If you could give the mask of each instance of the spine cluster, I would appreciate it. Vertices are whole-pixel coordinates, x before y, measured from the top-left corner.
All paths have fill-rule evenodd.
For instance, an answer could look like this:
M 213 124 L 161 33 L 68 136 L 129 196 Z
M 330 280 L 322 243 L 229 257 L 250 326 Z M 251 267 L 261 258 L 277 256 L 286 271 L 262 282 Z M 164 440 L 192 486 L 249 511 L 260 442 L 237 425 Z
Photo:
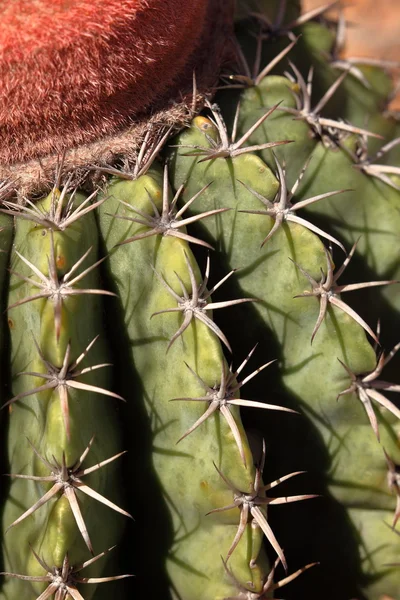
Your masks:
M 237 71 L 225 73 L 215 101 L 180 134 L 154 143 L 146 136 L 134 167 L 103 166 L 100 187 L 90 196 L 75 188 L 61 166 L 52 192 L 37 202 L 27 197 L 22 205 L 10 199 L 11 182 L 2 186 L 0 280 L 6 305 L 11 349 L 8 355 L 5 328 L 0 329 L 2 358 L 11 371 L 11 391 L 2 398 L 8 479 L 3 490 L 3 583 L 0 600 L 106 598 L 115 591 L 119 598 L 143 597 L 179 600 L 265 600 L 289 583 L 287 597 L 323 597 L 329 600 L 395 598 L 399 587 L 400 538 L 396 525 L 400 515 L 399 407 L 388 394 L 400 391 L 400 385 L 380 379 L 395 364 L 398 340 L 386 352 L 381 339 L 390 340 L 389 322 L 398 323 L 400 271 L 397 248 L 400 235 L 399 168 L 391 165 L 400 137 L 387 141 L 390 117 L 381 115 L 380 69 L 338 60 L 336 34 L 319 21 L 324 9 L 286 22 L 284 9 L 274 20 L 258 13 L 237 24 Z M 371 320 L 376 304 L 382 311 L 380 325 Z M 105 557 L 117 543 L 103 572 Z

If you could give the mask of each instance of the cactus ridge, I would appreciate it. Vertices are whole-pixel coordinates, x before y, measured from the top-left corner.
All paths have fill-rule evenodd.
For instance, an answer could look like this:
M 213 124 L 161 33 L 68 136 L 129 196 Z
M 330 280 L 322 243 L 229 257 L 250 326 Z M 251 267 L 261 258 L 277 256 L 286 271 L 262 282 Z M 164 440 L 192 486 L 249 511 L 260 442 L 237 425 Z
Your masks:
M 136 367 L 144 377 L 144 383 L 152 400 L 148 407 L 154 426 L 155 444 L 178 461 L 182 470 L 198 468 L 192 460 L 206 453 L 206 459 L 202 459 L 201 476 L 208 493 L 192 491 L 197 499 L 187 504 L 184 481 L 178 490 L 173 479 L 167 477 L 162 465 L 166 459 L 162 453 L 155 461 L 156 468 L 162 478 L 163 486 L 173 508 L 175 537 L 175 543 L 169 556 L 170 573 L 177 573 L 173 578 L 178 595 L 194 593 L 193 586 L 201 585 L 203 594 L 212 597 L 223 597 L 232 593 L 233 587 L 221 576 L 205 581 L 195 558 L 197 545 L 202 539 L 209 554 L 215 557 L 212 568 L 221 575 L 220 549 L 210 544 L 209 530 L 218 531 L 223 545 L 228 551 L 236 526 L 232 524 L 227 528 L 225 519 L 217 519 L 205 515 L 218 506 L 218 500 L 226 496 L 226 491 L 213 467 L 212 459 L 217 451 L 233 480 L 238 479 L 243 487 L 250 485 L 249 475 L 253 472 L 252 463 L 247 440 L 235 406 L 229 407 L 229 415 L 235 425 L 236 440 L 228 423 L 224 425 L 219 418 L 219 409 L 203 421 L 202 430 L 207 445 L 199 444 L 199 437 L 195 429 L 185 441 L 185 452 L 176 451 L 176 439 L 205 413 L 197 401 L 205 385 L 212 390 L 221 373 L 228 374 L 218 341 L 218 334 L 200 319 L 192 318 L 175 343 L 171 344 L 171 332 L 176 331 L 176 315 L 180 310 L 170 311 L 170 297 L 184 301 L 194 295 L 203 298 L 207 307 L 210 297 L 232 273 L 226 276 L 207 292 L 210 262 L 208 257 L 204 278 L 200 277 L 199 270 L 185 240 L 160 234 L 143 238 L 136 244 L 123 245 L 142 274 L 140 279 L 154 290 L 151 295 L 153 301 L 149 303 L 141 293 L 138 297 L 129 298 L 131 286 L 127 287 L 121 278 L 119 285 L 121 296 L 128 298 L 127 317 Z M 157 193 L 165 183 L 163 170 L 156 168 L 158 185 L 139 180 L 115 183 L 112 189 L 112 205 L 120 211 L 126 208 L 119 200 L 131 202 L 135 208 L 145 212 L 144 207 L 153 205 L 149 199 L 149 190 L 157 207 L 163 204 L 162 194 Z M 120 227 L 125 227 L 125 240 L 144 225 L 115 218 L 109 210 L 100 219 L 114 269 L 123 268 L 117 260 L 123 246 L 114 246 L 115 240 L 121 240 Z M 246 534 L 247 543 L 239 544 L 236 552 L 239 558 L 250 551 L 254 561 L 253 566 L 246 576 L 258 589 L 262 579 L 257 559 L 260 549 L 260 535 L 249 527 Z M 143 334 L 147 337 L 151 350 L 157 358 L 148 370 L 148 357 L 134 341 Z M 180 402 L 169 402 L 171 397 L 193 399 L 193 402 L 186 402 L 184 412 L 179 408 Z M 237 439 L 239 439 L 247 466 L 237 461 L 238 451 Z M 187 574 L 194 569 L 200 578 L 199 583 L 189 582 Z M 142 316 L 140 320 L 129 318 L 129 306 L 135 306 L 135 317 Z M 156 311 L 158 315 L 157 323 L 151 317 Z M 170 339 L 169 346 L 165 347 L 165 339 Z M 157 331 L 162 332 L 162 338 L 157 337 Z M 145 177 L 149 182 L 150 169 Z M 138 194 L 131 194 L 134 188 Z
M 343 72 L 327 90 L 314 107 L 311 102 L 313 87 L 313 77 L 314 71 L 311 66 L 306 82 L 298 68 L 290 60 L 289 63 L 295 75 L 293 81 L 297 84 L 300 94 L 296 95 L 296 100 L 297 108 L 286 107 L 284 106 L 277 109 L 287 112 L 297 118 L 305 121 L 310 127 L 317 137 L 332 139 L 332 132 L 336 137 L 344 132 L 380 138 L 381 136 L 362 128 L 340 121 L 320 116 L 321 112 L 333 96 L 347 75 L 347 71 Z
M 4 572 L 0 574 L 27 581 L 46 582 L 50 584 L 43 593 L 38 596 L 36 600 L 45 600 L 55 594 L 56 599 L 63 600 L 69 597 L 75 600 L 84 600 L 83 596 L 79 592 L 76 587 L 77 584 L 95 584 L 109 582 L 133 576 L 131 575 L 123 575 L 108 577 L 94 578 L 80 577 L 75 574 L 89 566 L 104 556 L 114 548 L 111 548 L 84 562 L 84 563 L 74 566 L 69 563 L 68 555 L 65 556 L 61 567 L 55 566 L 51 567 L 31 548 L 32 552 L 40 565 L 48 574 L 40 576 L 30 576 Z
M 186 156 L 203 156 L 199 162 L 203 162 L 220 158 L 233 158 L 241 155 L 266 149 L 290 143 L 293 140 L 287 140 L 271 142 L 255 145 L 242 147 L 257 128 L 278 108 L 278 104 L 272 107 L 268 110 L 245 133 L 236 142 L 237 127 L 239 116 L 240 105 L 238 104 L 233 125 L 232 132 L 230 137 L 219 107 L 207 101 L 206 104 L 213 116 L 213 122 L 218 132 L 219 141 L 215 139 L 206 133 L 205 136 L 211 146 L 185 145 L 180 144 L 180 147 L 187 148 L 194 148 Z
M 239 212 L 253 214 L 266 215 L 272 218 L 275 222 L 269 233 L 264 239 L 261 246 L 263 246 L 282 225 L 286 221 L 297 223 L 303 226 L 340 247 L 345 253 L 346 251 L 342 243 L 328 233 L 325 232 L 308 221 L 297 216 L 295 212 L 304 207 L 329 197 L 349 191 L 345 189 L 328 192 L 300 201 L 293 205 L 292 200 L 308 166 L 312 156 L 310 156 L 290 190 L 288 191 L 285 174 L 285 170 L 281 165 L 275 154 L 274 157 L 277 168 L 277 179 L 279 182 L 279 189 L 275 197 L 272 202 L 267 198 L 251 188 L 247 184 L 240 182 L 249 191 L 264 204 L 267 209 L 263 211 L 249 210 L 239 210 Z
M 48 264 L 48 276 L 25 257 L 17 251 L 15 252 L 22 262 L 26 264 L 37 277 L 39 281 L 27 277 L 13 270 L 13 274 L 30 285 L 41 290 L 40 292 L 24 298 L 8 306 L 8 311 L 23 304 L 36 300 L 46 298 L 52 301 L 54 305 L 54 322 L 56 338 L 59 339 L 61 331 L 62 310 L 63 304 L 66 298 L 73 295 L 92 294 L 112 295 L 112 292 L 106 290 L 75 287 L 85 276 L 93 270 L 107 258 L 103 257 L 74 277 L 71 277 L 86 259 L 92 251 L 92 247 L 86 250 L 82 256 L 75 262 L 68 272 L 59 277 L 54 245 L 53 231 L 50 229 L 50 255 L 47 256 Z
M 87 355 L 99 336 L 96 336 L 76 360 L 70 363 L 71 344 L 68 343 L 61 369 L 46 360 L 36 340 L 34 342 L 40 359 L 46 368 L 48 373 L 38 372 L 31 372 L 25 371 L 17 374 L 21 376 L 29 376 L 41 379 L 47 380 L 47 383 L 23 392 L 15 396 L 4 404 L 2 408 L 9 406 L 22 399 L 46 390 L 56 389 L 58 391 L 65 429 L 68 439 L 70 438 L 69 400 L 68 395 L 69 390 L 74 389 L 93 392 L 125 401 L 121 396 L 107 389 L 85 383 L 80 381 L 76 381 L 76 378 L 100 368 L 112 366 L 111 363 L 107 363 L 99 364 L 77 370 L 80 363 Z
M 375 368 L 369 373 L 358 376 L 352 372 L 344 362 L 338 359 L 341 365 L 343 366 L 350 378 L 351 382 L 350 386 L 346 389 L 338 394 L 338 398 L 344 395 L 355 393 L 365 408 L 367 414 L 372 428 L 379 442 L 380 440 L 379 430 L 377 419 L 373 408 L 372 401 L 373 400 L 385 408 L 398 418 L 400 418 L 400 410 L 394 403 L 390 401 L 377 390 L 384 390 L 394 392 L 400 392 L 400 385 L 396 385 L 377 379 L 381 373 L 383 369 L 395 355 L 400 348 L 400 343 L 398 343 L 387 356 L 382 352 L 378 360 Z
M 237 382 L 237 377 L 250 359 L 255 349 L 255 346 L 235 372 L 228 370 L 223 361 L 221 368 L 221 376 L 220 383 L 211 387 L 186 363 L 186 365 L 190 371 L 207 393 L 206 395 L 194 398 L 190 397 L 170 399 L 171 401 L 208 402 L 209 406 L 203 414 L 179 439 L 177 443 L 181 442 L 185 438 L 195 430 L 218 410 L 219 410 L 226 420 L 231 430 L 237 444 L 243 464 L 246 466 L 245 454 L 243 444 L 240 433 L 230 409 L 231 406 L 244 406 L 256 408 L 261 408 L 269 410 L 279 410 L 292 413 L 296 412 L 286 407 L 260 402 L 235 397 L 239 389 L 259 373 L 274 362 L 274 360 L 268 362 L 257 369 L 249 375 L 241 382 Z
M 153 215 L 151 216 L 123 201 L 121 203 L 141 218 L 124 215 L 114 214 L 115 218 L 129 221 L 137 223 L 149 228 L 149 230 L 126 239 L 117 245 L 123 245 L 143 238 L 161 234 L 178 237 L 187 241 L 204 246 L 212 250 L 212 246 L 201 240 L 179 230 L 196 221 L 224 212 L 229 209 L 222 208 L 213 210 L 183 219 L 180 218 L 192 204 L 212 183 L 207 184 L 178 210 L 177 205 L 178 200 L 183 188 L 183 184 L 178 190 L 170 203 L 169 201 L 168 180 L 168 168 L 166 164 L 164 168 L 163 193 L 163 201 L 161 214 L 158 210 L 149 193 L 148 196 L 153 209 Z
M 179 295 L 153 267 L 155 275 L 170 294 L 178 303 L 178 307 L 167 308 L 154 312 L 151 317 L 167 313 L 176 312 L 182 312 L 184 316 L 183 322 L 172 337 L 168 345 L 168 350 L 190 325 L 193 318 L 201 321 L 214 332 L 231 352 L 231 347 L 225 335 L 212 319 L 207 315 L 207 311 L 214 310 L 248 302 L 256 302 L 255 298 L 245 298 L 229 300 L 217 303 L 208 301 L 213 292 L 217 290 L 227 279 L 233 275 L 234 271 L 231 271 L 209 290 L 206 289 L 210 272 L 210 259 L 208 255 L 204 278 L 200 284 L 197 283 L 193 268 L 186 253 L 185 254 L 185 260 L 190 279 L 191 294 L 187 289 L 179 274 L 175 273 L 181 287 L 182 295 Z
M 301 294 L 297 294 L 294 298 L 300 298 L 313 296 L 319 298 L 320 304 L 319 315 L 311 336 L 311 342 L 313 341 L 319 329 L 327 314 L 329 303 L 343 311 L 351 317 L 369 333 L 375 342 L 379 344 L 379 340 L 371 328 L 353 309 L 339 298 L 338 295 L 344 292 L 378 286 L 396 284 L 400 282 L 393 280 L 379 281 L 342 285 L 340 286 L 336 285 L 338 278 L 342 275 L 349 263 L 356 249 L 357 241 L 353 246 L 344 262 L 335 275 L 333 272 L 334 267 L 331 256 L 326 248 L 324 249 L 326 260 L 326 273 L 322 271 L 322 279 L 318 282 L 300 265 L 292 259 L 290 259 L 294 264 L 308 280 L 312 287 L 312 291 L 306 291 Z
M 211 510 L 208 514 L 230 510 L 233 508 L 240 508 L 240 520 L 236 534 L 232 543 L 228 551 L 226 562 L 230 558 L 238 545 L 245 531 L 250 516 L 256 525 L 260 527 L 266 537 L 276 552 L 286 572 L 288 568 L 287 562 L 282 549 L 271 528 L 264 513 L 261 508 L 265 510 L 268 505 L 273 505 L 289 503 L 319 497 L 315 494 L 291 496 L 286 496 L 275 498 L 270 498 L 264 493 L 274 488 L 281 483 L 290 479 L 293 477 L 304 473 L 304 471 L 293 472 L 278 479 L 266 485 L 262 485 L 262 472 L 264 467 L 266 450 L 265 445 L 265 440 L 263 440 L 262 456 L 260 465 L 256 470 L 254 483 L 252 483 L 250 493 L 241 491 L 225 476 L 214 462 L 214 466 L 220 476 L 227 486 L 234 494 L 234 501 L 229 505 Z
M 99 274 L 97 267 L 102 259 L 76 276 L 76 272 L 91 251 L 97 252 L 96 230 L 90 203 L 99 205 L 92 196 L 88 207 L 87 198 L 75 190 L 70 193 L 53 189 L 49 196 L 38 203 L 36 213 L 20 219 L 16 214 L 15 259 L 20 259 L 22 272 L 11 268 L 11 288 L 9 305 L 13 307 L 12 349 L 15 396 L 4 404 L 10 408 L 10 471 L 12 496 L 18 501 L 6 502 L 4 521 L 10 543 L 7 560 L 9 578 L 4 587 L 4 597 L 26 597 L 27 590 L 19 587 L 18 580 L 31 582 L 31 593 L 40 598 L 82 598 L 76 587 L 77 583 L 93 583 L 93 592 L 86 597 L 92 597 L 97 584 L 103 581 L 100 577 L 76 578 L 68 564 L 91 566 L 93 561 L 85 562 L 88 550 L 93 553 L 93 547 L 109 546 L 111 532 L 98 525 L 103 513 L 91 509 L 94 499 L 106 509 L 129 514 L 107 498 L 110 491 L 118 498 L 115 474 L 109 469 L 99 475 L 99 469 L 123 454 L 117 451 L 117 431 L 113 408 L 96 402 L 96 395 L 100 393 L 118 401 L 123 398 L 109 389 L 104 367 L 112 365 L 106 356 L 104 341 L 98 335 L 99 303 L 97 297 Z M 88 277 L 91 301 L 82 303 L 83 294 L 63 293 L 63 286 L 79 284 L 82 277 Z M 54 298 L 48 289 L 44 289 L 41 303 L 30 303 L 32 287 L 48 288 L 54 283 Z M 27 538 L 33 553 L 19 553 L 19 540 Z M 95 462 L 93 467 L 81 467 L 90 449 Z M 81 314 L 82 306 L 89 307 L 84 319 L 78 321 L 71 317 Z M 122 526 L 112 519 L 107 520 L 117 532 Z M 25 275 L 27 269 L 33 271 L 39 281 Z M 26 411 L 22 399 L 30 397 L 29 407 Z M 82 454 L 82 441 L 91 439 Z M 39 211 L 46 222 L 37 223 Z M 92 575 L 100 575 L 98 568 L 93 567 Z M 112 457 L 104 460 L 99 457 L 104 454 Z M 38 243 L 44 253 L 37 253 Z M 15 431 L 22 440 L 16 442 Z M 87 476 L 91 478 L 87 482 L 80 479 Z
M 258 1 L 245 0 L 247 21 L 237 21 L 236 63 L 198 116 L 168 144 L 173 130 L 168 123 L 157 135 L 150 125 L 135 159 L 121 154 L 114 164 L 88 165 L 93 179 L 77 171 L 69 173 L 61 156 L 50 193 L 45 198 L 14 201 L 12 182 L 0 182 L 0 277 L 9 314 L 11 393 L 1 399 L 9 425 L 5 439 L 10 487 L 4 490 L 3 529 L 4 581 L 0 598 L 82 599 L 81 584 L 87 600 L 109 597 L 101 583 L 114 582 L 117 597 L 153 596 L 173 600 L 260 600 L 274 597 L 288 583 L 286 598 L 380 599 L 398 594 L 400 491 L 400 408 L 384 394 L 400 392 L 394 369 L 400 347 L 393 323 L 400 308 L 398 291 L 399 185 L 399 129 L 386 111 L 389 83 L 376 64 L 339 57 L 346 23 L 340 11 L 337 27 L 323 15 L 337 2 L 299 16 L 296 2 Z M 108 572 L 138 573 L 132 587 L 117 582 L 132 575 L 105 576 L 96 551 L 118 542 L 125 520 L 119 515 L 136 518 Z M 340 247 L 346 258 L 336 270 L 330 243 Z M 257 347 L 260 367 L 243 376 Z M 382 316 L 384 339 L 369 326 Z M 281 518 L 269 506 L 289 504 Z M 252 348 L 240 363 L 235 360 L 242 348 Z M 197 92 L 194 76 L 192 113 L 196 113 Z M 355 291 L 349 305 L 340 298 L 347 291 Z M 214 284 L 208 290 L 212 250 Z M 282 495 L 268 496 L 282 483 Z M 0 339 L 6 339 L 4 323 L 0 323 Z
M 237 580 L 232 571 L 228 566 L 226 561 L 222 558 L 225 570 L 227 574 L 239 591 L 238 595 L 224 598 L 223 600 L 262 600 L 268 598 L 273 591 L 282 587 L 294 580 L 308 569 L 318 565 L 320 563 L 311 563 L 299 569 L 293 573 L 274 583 L 274 579 L 275 571 L 280 562 L 280 558 L 278 557 L 266 578 L 262 586 L 262 588 L 259 593 L 254 590 L 254 586 L 245 587 Z
M 29 475 L 11 474 L 10 477 L 28 479 L 36 481 L 51 482 L 55 483 L 46 494 L 41 498 L 29 509 L 9 526 L 6 531 L 20 523 L 53 498 L 60 493 L 66 496 L 81 534 L 91 554 L 94 554 L 92 544 L 78 503 L 76 491 L 79 491 L 102 503 L 112 509 L 132 519 L 131 515 L 82 482 L 81 478 L 99 469 L 122 456 L 126 452 L 121 452 L 110 458 L 102 461 L 93 466 L 82 469 L 81 466 L 90 450 L 94 440 L 94 435 L 85 450 L 76 462 L 72 466 L 67 466 L 64 453 L 60 464 L 53 456 L 54 463 L 49 462 L 47 459 L 40 455 L 36 448 L 29 442 L 35 454 L 39 459 L 50 471 L 51 475 L 43 477 Z

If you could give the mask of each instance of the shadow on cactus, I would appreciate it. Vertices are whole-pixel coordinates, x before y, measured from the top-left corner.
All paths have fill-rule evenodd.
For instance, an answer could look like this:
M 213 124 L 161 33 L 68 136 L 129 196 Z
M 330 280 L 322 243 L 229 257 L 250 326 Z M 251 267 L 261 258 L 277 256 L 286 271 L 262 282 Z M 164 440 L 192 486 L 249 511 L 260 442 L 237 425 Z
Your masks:
M 43 33 L 43 61 L 51 52 L 51 68 L 64 56 L 58 76 L 39 103 L 43 89 L 14 126 L 15 152 L 7 147 L 0 164 L 0 243 L 2 411 L 2 469 L 5 476 L 1 494 L 2 542 L 0 600 L 164 598 L 168 600 L 263 600 L 269 598 L 323 600 L 379 600 L 396 597 L 400 586 L 400 443 L 399 403 L 400 219 L 399 117 L 386 110 L 393 88 L 384 62 L 342 57 L 346 22 L 338 2 L 302 14 L 296 0 L 237 0 L 235 17 L 231 1 L 199 0 L 189 7 L 183 0 L 123 0 L 116 13 L 114 0 L 94 4 L 87 13 L 86 42 L 76 28 L 82 19 L 82 3 L 71 1 L 60 16 L 55 7 L 41 0 L 31 23 L 28 3 L 23 1 L 21 22 L 35 48 L 38 33 L 30 29 L 46 12 L 66 29 L 56 48 Z M 64 69 L 74 69 L 75 50 L 90 66 L 60 104 Z M 149 53 L 130 42 L 135 23 L 145 23 Z M 25 78 L 31 59 L 22 45 L 12 72 Z M 13 2 L 4 14 L 7 38 L 16 24 Z M 147 90 L 139 115 L 134 91 Z M 39 111 L 42 130 L 32 127 L 32 111 Z M 97 81 L 96 104 L 90 91 Z

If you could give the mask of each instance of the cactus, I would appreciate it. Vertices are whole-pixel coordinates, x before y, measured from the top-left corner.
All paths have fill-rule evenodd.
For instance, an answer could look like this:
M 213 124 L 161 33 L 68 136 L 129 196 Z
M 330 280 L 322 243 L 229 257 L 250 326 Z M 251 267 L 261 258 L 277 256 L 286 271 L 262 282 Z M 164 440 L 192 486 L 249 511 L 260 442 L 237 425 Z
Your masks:
M 335 21 L 326 17 L 330 4 L 304 14 L 296 1 L 237 0 L 235 17 L 230 3 L 199 1 L 182 12 L 192 46 L 173 36 L 180 0 L 171 0 L 165 7 L 165 55 L 149 48 L 150 77 L 159 74 L 159 87 L 140 70 L 125 79 L 111 75 L 108 104 L 93 96 L 91 70 L 99 67 L 82 41 L 65 51 L 76 86 L 61 105 L 57 96 L 53 121 L 48 97 L 38 96 L 38 108 L 22 103 L 6 123 L 6 138 L 17 124 L 15 151 L 3 149 L 0 167 L 0 249 L 2 393 L 2 539 L 0 600 L 138 598 L 174 600 L 252 600 L 268 598 L 346 600 L 396 599 L 400 585 L 400 466 L 398 378 L 400 287 L 400 181 L 398 123 L 386 106 L 393 87 L 384 63 L 342 58 L 345 23 L 340 8 Z M 127 15 L 118 21 L 116 4 L 109 0 L 109 20 L 97 30 L 108 65 L 118 54 L 118 68 L 129 70 L 121 29 L 135 36 L 144 22 L 155 41 L 160 33 L 160 1 L 123 0 Z M 89 87 L 81 120 L 64 113 L 87 83 Z M 48 13 L 65 26 L 68 40 L 76 12 Z M 21 52 L 21 80 L 31 87 L 30 60 Z M 92 46 L 96 47 L 95 18 L 85 1 Z M 43 62 L 59 52 L 44 35 Z M 140 91 L 129 113 L 126 102 L 134 81 Z M 76 79 L 77 55 L 91 67 Z M 15 16 L 11 8 L 5 23 L 14 32 Z M 99 107 L 93 128 L 86 116 Z M 163 73 L 163 66 L 180 53 L 180 58 Z M 145 50 L 138 42 L 137 65 Z M 37 124 L 31 117 L 44 104 Z M 38 23 L 46 3 L 39 1 Z

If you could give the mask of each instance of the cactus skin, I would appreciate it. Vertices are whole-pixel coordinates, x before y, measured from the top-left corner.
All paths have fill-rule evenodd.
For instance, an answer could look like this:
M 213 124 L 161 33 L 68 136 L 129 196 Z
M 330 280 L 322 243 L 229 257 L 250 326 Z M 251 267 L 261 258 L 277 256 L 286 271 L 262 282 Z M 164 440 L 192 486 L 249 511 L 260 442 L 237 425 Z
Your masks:
M 10 261 L 7 255 L 13 229 L 1 230 L 0 279 L 5 300 L 7 264 L 11 266 L 8 311 L 12 353 L 1 347 L 13 381 L 4 372 L 3 429 L 7 473 L 44 477 L 50 473 L 30 444 L 52 464 L 65 462 L 70 469 L 93 440 L 83 466 L 95 468 L 82 480 L 116 508 L 77 491 L 87 531 L 79 528 L 66 495 L 60 492 L 42 507 L 35 504 L 55 483 L 15 478 L 4 488 L 2 525 L 5 580 L 0 589 L 0 600 L 57 598 L 164 598 L 168 600 L 253 600 L 276 597 L 334 600 L 380 600 L 397 597 L 400 586 L 400 478 L 398 385 L 400 277 L 398 253 L 399 219 L 398 124 L 382 111 L 390 91 L 390 80 L 380 68 L 354 64 L 345 76 L 338 60 L 334 29 L 323 20 L 299 22 L 299 3 L 243 0 L 237 4 L 237 34 L 245 60 L 253 66 L 260 22 L 245 18 L 249 9 L 258 11 L 264 31 L 259 66 L 266 76 L 224 77 L 224 83 L 240 82 L 237 88 L 221 90 L 189 127 L 165 144 L 162 160 L 153 160 L 150 129 L 132 171 L 129 157 L 95 175 L 103 187 L 88 198 L 80 191 L 69 197 L 72 185 L 60 169 L 52 194 L 25 209 L 7 200 L 8 184 L 4 185 L 4 210 L 15 217 L 15 239 Z M 77 568 L 99 553 L 99 559 L 121 536 L 126 508 L 134 517 L 119 548 L 106 560 L 98 561 L 57 589 L 48 571 L 68 562 Z M 82 292 L 57 302 L 57 292 L 37 285 L 49 276 L 53 258 L 57 268 L 52 285 L 76 265 L 67 282 L 84 273 L 75 285 Z M 64 360 L 71 365 L 63 385 L 68 387 L 68 405 L 59 385 L 46 385 L 46 362 L 58 375 Z M 53 214 L 70 203 L 77 214 L 61 224 Z M 314 82 L 311 97 L 303 82 L 313 64 Z M 41 567 L 28 543 L 49 566 Z M 106 587 L 79 577 L 99 577 Z M 31 506 L 38 509 L 17 523 Z M 79 370 L 99 367 L 80 376 Z
M 334 498 L 350 508 L 355 505 L 361 508 L 348 512 L 358 530 L 366 514 L 371 527 L 360 543 L 376 554 L 379 544 L 384 549 L 380 563 L 393 562 L 400 548 L 391 531 L 382 525 L 377 535 L 378 525 L 385 519 L 392 523 L 395 500 L 386 485 L 387 468 L 382 451 L 382 447 L 399 462 L 399 450 L 397 441 L 398 427 L 395 419 L 387 413 L 378 419 L 382 422 L 381 446 L 374 441 L 374 434 L 360 402 L 351 395 L 335 400 L 344 387 L 346 374 L 337 359 L 341 359 L 354 373 L 367 373 L 374 369 L 376 361 L 374 353 L 359 325 L 335 308 L 330 309 L 311 347 L 309 341 L 319 312 L 314 300 L 294 297 L 308 288 L 307 281 L 289 261 L 288 256 L 319 281 L 321 270 L 326 273 L 326 263 L 320 242 L 307 229 L 295 223 L 285 223 L 260 251 L 260 246 L 274 223 L 270 217 L 244 213 L 263 208 L 257 199 L 240 192 L 235 195 L 227 192 L 233 178 L 242 181 L 242 176 L 235 164 L 229 165 L 217 158 L 212 163 L 195 163 L 186 155 L 185 146 L 206 144 L 195 120 L 191 128 L 174 141 L 177 149 L 171 158 L 175 188 L 186 180 L 185 193 L 189 197 L 209 180 L 218 181 L 205 192 L 202 210 L 218 207 L 220 198 L 233 210 L 201 224 L 208 234 L 207 240 L 219 249 L 218 256 L 225 268 L 238 268 L 237 278 L 242 294 L 251 295 L 262 300 L 254 306 L 263 321 L 273 332 L 280 346 L 284 385 L 296 395 L 322 437 L 334 460 L 325 475 L 329 483 L 328 489 Z M 324 164 L 332 171 L 332 160 L 345 162 L 336 170 L 335 187 L 361 176 L 364 190 L 374 182 L 345 168 L 348 159 L 344 154 L 336 152 L 328 163 L 328 152 L 320 143 L 313 156 L 316 166 L 313 179 L 318 186 L 308 186 L 305 198 L 325 192 L 324 183 L 328 178 L 323 169 Z M 376 572 L 380 583 L 371 585 L 371 595 L 387 591 L 395 595 L 398 585 L 398 573 L 384 568 Z M 343 195 L 329 200 L 323 200 L 315 205 L 323 208 L 327 204 L 333 214 L 345 211 Z M 384 244 L 390 244 L 397 221 L 397 215 L 390 213 L 391 223 L 385 222 Z M 375 194 L 369 198 L 368 211 L 382 211 L 382 199 Z M 365 211 L 364 196 L 357 196 L 350 212 L 345 210 L 350 221 L 361 203 Z M 379 260 L 384 262 L 386 254 L 380 244 Z M 331 579 L 332 599 L 339 592 Z M 281 147 L 281 151 L 289 153 L 291 149 L 290 145 Z M 319 150 L 327 159 L 325 163 L 318 158 Z M 396 193 L 386 186 L 395 203 Z M 324 581 L 331 577 L 322 569 Z M 246 322 L 256 321 L 249 314 Z M 233 175 L 227 176 L 229 167 Z
M 116 244 L 144 229 L 103 213 L 125 215 L 130 212 L 118 201 L 134 203 L 135 208 L 151 214 L 152 209 L 146 191 L 150 193 L 154 203 L 160 208 L 162 196 L 161 177 L 156 171 L 131 182 L 116 182 L 108 187 L 109 200 L 100 213 L 100 226 L 110 253 L 110 265 L 125 312 L 124 318 L 129 337 L 135 367 L 141 382 L 140 396 L 145 404 L 154 434 L 153 464 L 168 502 L 174 507 L 172 513 L 173 544 L 168 557 L 168 570 L 173 586 L 182 597 L 195 600 L 208 597 L 222 598 L 233 593 L 232 586 L 225 580 L 223 566 L 220 556 L 226 553 L 236 532 L 237 512 L 206 517 L 210 510 L 231 503 L 231 495 L 213 465 L 213 459 L 244 489 L 250 487 L 254 472 L 243 429 L 238 423 L 245 446 L 247 471 L 241 463 L 236 443 L 224 420 L 217 415 L 177 446 L 176 442 L 181 436 L 204 411 L 203 404 L 170 402 L 174 397 L 201 397 L 205 392 L 190 372 L 185 362 L 212 387 L 219 379 L 223 357 L 218 339 L 204 324 L 194 321 L 166 354 L 168 341 L 178 328 L 180 318 L 173 314 L 151 318 L 152 313 L 171 306 L 171 297 L 154 274 L 152 267 L 164 276 L 177 293 L 181 292 L 177 276 L 190 288 L 185 255 L 195 268 L 196 279 L 200 281 L 198 268 L 186 242 L 177 238 L 156 236 L 115 248 Z M 248 525 L 246 537 L 231 558 L 237 576 L 244 581 L 252 580 L 257 590 L 260 586 L 262 575 L 258 566 L 250 570 L 243 567 L 252 557 L 257 558 L 262 537 Z M 129 264 L 137 265 L 128 280 L 125 275 Z M 191 484 L 193 472 L 198 472 L 197 483 Z M 147 340 L 144 348 L 139 340 Z M 199 562 L 199 548 L 202 558 Z
M 49 476 L 49 470 L 34 454 L 31 443 L 46 460 L 62 462 L 64 453 L 66 465 L 72 465 L 82 453 L 93 436 L 95 436 L 88 458 L 84 466 L 93 465 L 120 452 L 115 402 L 110 398 L 102 398 L 97 393 L 73 389 L 69 391 L 69 414 L 70 440 L 68 438 L 58 390 L 50 390 L 35 393 L 10 405 L 9 443 L 10 473 L 41 476 Z M 58 343 L 54 321 L 54 302 L 47 298 L 21 304 L 9 311 L 12 349 L 12 364 L 14 376 L 23 371 L 44 372 L 34 340 L 42 350 L 44 358 L 60 368 L 69 340 L 71 344 L 70 363 L 74 361 L 101 330 L 102 310 L 97 295 L 80 295 L 65 299 L 62 306 L 60 335 Z M 66 497 L 58 496 L 5 534 L 6 567 L 8 571 L 36 576 L 44 574 L 29 547 L 28 541 L 48 565 L 61 566 L 67 552 L 72 565 L 88 560 L 88 551 L 79 531 Z M 57 265 L 60 274 L 67 272 L 89 247 L 93 246 L 93 256 L 97 255 L 97 237 L 93 214 L 89 213 L 62 232 L 54 232 L 17 218 L 14 244 L 23 256 L 43 272 L 48 273 L 47 257 L 51 254 L 53 238 Z M 115 539 L 115 533 L 122 530 L 122 517 L 112 515 L 107 507 L 93 506 L 97 502 L 85 494 L 78 492 L 79 502 L 85 523 L 95 549 L 108 548 Z M 4 508 L 3 524 L 6 529 L 41 497 L 48 488 L 25 479 L 16 479 L 10 486 L 10 497 Z M 85 478 L 85 482 L 99 493 L 117 499 L 119 492 L 114 466 L 110 466 Z M 13 273 L 11 277 L 9 305 L 35 293 L 36 288 Z M 82 367 L 105 363 L 108 357 L 104 339 L 99 339 L 82 363 Z M 14 395 L 25 394 L 43 383 L 23 373 L 13 381 Z M 4 587 L 2 598 L 13 598 L 26 593 L 26 583 L 11 578 Z M 109 384 L 104 368 L 84 377 L 83 382 L 108 389 Z M 31 270 L 15 253 L 12 258 L 13 270 L 26 277 L 33 275 Z M 85 285 L 95 288 L 99 285 L 98 273 L 91 271 L 85 278 Z M 51 194 L 41 205 L 42 210 L 49 209 Z M 77 195 L 75 202 L 82 202 L 84 197 Z M 93 588 L 86 597 L 91 598 L 94 592 Z M 36 592 L 44 591 L 40 585 Z M 91 572 L 98 572 L 96 565 Z

